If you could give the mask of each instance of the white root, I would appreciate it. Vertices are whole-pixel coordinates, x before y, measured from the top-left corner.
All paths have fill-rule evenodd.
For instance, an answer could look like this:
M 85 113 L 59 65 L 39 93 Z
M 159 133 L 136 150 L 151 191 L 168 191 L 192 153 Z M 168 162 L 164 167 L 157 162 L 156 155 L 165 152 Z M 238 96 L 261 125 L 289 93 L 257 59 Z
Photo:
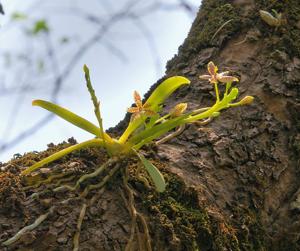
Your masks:
M 163 138 L 157 141 L 155 144 L 158 145 L 162 144 L 174 138 L 179 135 L 184 131 L 185 127 L 185 125 L 180 125 L 176 130 L 175 132 L 170 134 Z
M 39 226 L 42 222 L 48 218 L 49 214 L 53 212 L 54 207 L 51 207 L 49 211 L 48 212 L 44 214 L 39 216 L 35 221 L 35 222 L 30 225 L 27 226 L 23 228 L 14 235 L 14 236 L 2 243 L 2 245 L 7 246 L 8 246 L 12 244 L 21 238 L 21 236 L 30 231 L 34 229 Z
M 82 223 L 86 212 L 87 206 L 88 205 L 84 203 L 80 212 L 80 213 L 77 224 L 77 228 L 76 232 L 74 236 L 73 243 L 73 251 L 78 251 L 79 249 L 79 241 L 81 229 Z

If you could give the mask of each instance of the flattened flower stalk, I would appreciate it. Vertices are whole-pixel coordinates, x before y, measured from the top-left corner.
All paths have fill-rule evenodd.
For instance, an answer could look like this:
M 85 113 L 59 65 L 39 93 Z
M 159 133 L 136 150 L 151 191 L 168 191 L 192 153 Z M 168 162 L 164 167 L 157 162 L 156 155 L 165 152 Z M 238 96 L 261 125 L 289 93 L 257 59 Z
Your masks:
M 127 112 L 132 113 L 132 115 L 131 120 L 135 120 L 138 119 L 144 115 L 147 117 L 150 117 L 156 115 L 156 114 L 157 113 L 150 109 L 150 104 L 144 103 L 146 104 L 142 104 L 142 102 L 140 94 L 136 91 L 134 91 L 134 95 L 133 95 L 136 107 L 132 107 L 127 109 Z

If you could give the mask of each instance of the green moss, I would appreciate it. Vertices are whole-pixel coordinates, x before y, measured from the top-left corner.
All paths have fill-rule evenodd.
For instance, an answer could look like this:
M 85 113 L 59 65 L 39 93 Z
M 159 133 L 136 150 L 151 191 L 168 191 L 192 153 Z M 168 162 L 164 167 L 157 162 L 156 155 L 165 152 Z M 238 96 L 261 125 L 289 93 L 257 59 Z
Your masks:
M 273 9 L 280 13 L 282 13 L 284 18 L 286 19 L 287 23 L 283 25 L 277 30 L 279 31 L 274 32 L 274 28 L 269 27 L 266 25 L 264 25 L 264 29 L 262 30 L 265 34 L 268 33 L 272 33 L 272 35 L 276 35 L 281 39 L 272 46 L 277 49 L 283 50 L 291 56 L 300 56 L 300 31 L 299 27 L 300 13 L 300 5 L 298 0 L 281 1 L 271 0 L 256 0 L 256 4 L 257 10 L 262 9 L 271 12 Z M 258 14 L 255 15 L 259 18 Z
M 180 48 L 178 58 L 177 56 L 167 63 L 167 69 L 170 69 L 172 65 L 176 65 L 180 62 L 184 62 L 184 59 L 188 59 L 191 55 L 196 53 L 205 48 L 212 47 L 219 47 L 225 42 L 236 32 L 241 29 L 241 24 L 242 24 L 239 13 L 239 9 L 228 3 L 228 1 L 210 0 L 203 0 L 200 13 L 197 16 L 193 24 L 188 36 L 183 44 Z M 229 22 L 221 28 L 222 24 L 230 20 Z
M 206 48 L 210 46 L 218 46 L 223 40 L 218 39 L 218 36 L 222 36 L 226 39 L 240 28 L 240 22 L 239 18 L 238 9 L 234 7 L 226 1 L 203 1 L 202 9 L 201 10 L 201 14 L 197 17 L 188 37 L 185 42 L 183 48 L 183 52 L 185 52 L 185 49 L 195 52 L 203 48 Z M 230 20 L 232 20 L 222 28 L 214 38 L 213 37 L 218 30 L 223 24 Z M 221 3 L 224 2 L 224 4 Z
M 267 244 L 266 239 L 266 234 L 263 228 L 261 223 L 260 218 L 255 211 L 246 208 L 234 207 L 234 218 L 236 222 L 240 225 L 240 229 L 237 235 L 238 241 L 239 239 L 239 244 L 240 250 L 251 251 L 264 251 L 268 250 L 266 247 Z
M 147 208 L 150 212 L 152 217 L 151 221 L 154 221 L 156 225 L 160 225 L 162 229 L 159 229 L 159 237 L 164 236 L 166 242 L 172 243 L 176 246 L 171 247 L 171 250 L 224 250 L 224 247 L 230 248 L 230 250 L 240 250 L 238 246 L 238 242 L 233 232 L 223 232 L 220 228 L 220 223 L 210 217 L 207 212 L 204 205 L 201 206 L 198 198 L 197 193 L 194 189 L 186 187 L 182 180 L 175 175 L 168 173 L 163 173 L 168 182 L 168 187 L 165 193 L 159 194 L 154 194 L 148 191 L 143 194 L 143 206 Z

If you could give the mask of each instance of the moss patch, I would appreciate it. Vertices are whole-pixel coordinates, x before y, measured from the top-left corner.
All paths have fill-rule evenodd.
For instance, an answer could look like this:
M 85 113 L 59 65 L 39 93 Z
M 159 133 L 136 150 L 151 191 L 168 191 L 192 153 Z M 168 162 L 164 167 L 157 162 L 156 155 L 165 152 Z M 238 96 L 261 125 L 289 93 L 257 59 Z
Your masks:
M 156 239 L 170 245 L 170 250 L 224 250 L 225 246 L 231 250 L 240 250 L 238 242 L 233 229 L 225 223 L 213 218 L 208 215 L 205 205 L 200 205 L 198 198 L 197 191 L 192 188 L 187 188 L 184 183 L 180 178 L 173 174 L 164 172 L 164 175 L 168 183 L 167 189 L 164 193 L 160 194 L 148 192 L 144 192 L 142 196 L 143 206 L 149 210 L 151 219 L 150 222 L 154 223 L 153 227 L 155 227 Z
M 242 24 L 239 12 L 239 8 L 235 7 L 227 1 L 209 0 L 204 0 L 202 3 L 200 12 L 197 16 L 193 24 L 188 36 L 184 42 L 184 43 L 179 49 L 179 54 L 174 58 L 168 62 L 167 67 L 168 71 L 172 65 L 178 65 L 178 62 L 182 62 L 182 59 L 190 59 L 191 54 L 195 54 L 202 49 L 210 47 L 219 47 L 225 43 L 233 34 L 242 28 Z M 229 21 L 225 26 L 224 24 L 228 21 Z
M 287 23 L 283 25 L 276 31 L 274 31 L 274 28 L 270 27 L 266 24 L 264 24 L 264 28 L 262 30 L 265 34 L 270 33 L 276 37 L 280 39 L 274 43 L 271 38 L 270 42 L 273 42 L 273 48 L 276 49 L 283 50 L 291 56 L 300 56 L 300 6 L 298 0 L 281 1 L 269 0 L 256 0 L 256 5 L 257 13 L 259 9 L 268 11 L 271 13 L 274 8 L 278 13 L 282 13 L 284 18 L 286 19 Z M 260 16 L 256 14 L 259 17 Z

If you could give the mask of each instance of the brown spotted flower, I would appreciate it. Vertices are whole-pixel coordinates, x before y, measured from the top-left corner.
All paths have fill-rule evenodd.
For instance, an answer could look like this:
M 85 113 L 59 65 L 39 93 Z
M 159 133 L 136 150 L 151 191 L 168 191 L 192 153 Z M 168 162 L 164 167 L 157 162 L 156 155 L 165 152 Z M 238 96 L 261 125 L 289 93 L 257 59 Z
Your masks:
M 141 97 L 137 91 L 134 91 L 134 99 L 136 107 L 132 107 L 127 109 L 127 112 L 132 113 L 132 119 L 137 119 L 141 117 L 142 115 L 146 115 L 148 117 L 154 116 L 157 113 L 150 109 L 150 105 L 148 104 L 142 104 L 142 102 Z
M 217 84 L 219 82 L 225 83 L 237 81 L 237 82 L 239 81 L 238 78 L 232 76 L 228 76 L 229 72 L 227 71 L 219 73 L 218 72 L 218 67 L 211 61 L 210 60 L 207 67 L 209 75 L 203 75 L 199 76 L 200 79 L 204 79 L 209 80 L 209 82 L 213 84 Z

